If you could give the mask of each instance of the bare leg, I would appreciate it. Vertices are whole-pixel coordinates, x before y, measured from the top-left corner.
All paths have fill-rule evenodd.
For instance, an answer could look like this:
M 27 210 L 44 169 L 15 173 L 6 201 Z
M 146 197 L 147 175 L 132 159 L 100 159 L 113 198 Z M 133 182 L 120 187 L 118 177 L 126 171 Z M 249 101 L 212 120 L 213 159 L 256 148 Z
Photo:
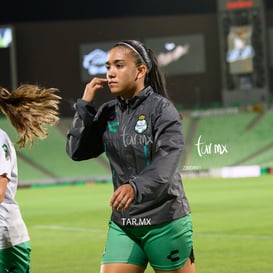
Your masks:
M 144 273 L 145 269 L 145 268 L 133 264 L 121 263 L 112 263 L 110 264 L 105 264 L 101 265 L 100 273 Z

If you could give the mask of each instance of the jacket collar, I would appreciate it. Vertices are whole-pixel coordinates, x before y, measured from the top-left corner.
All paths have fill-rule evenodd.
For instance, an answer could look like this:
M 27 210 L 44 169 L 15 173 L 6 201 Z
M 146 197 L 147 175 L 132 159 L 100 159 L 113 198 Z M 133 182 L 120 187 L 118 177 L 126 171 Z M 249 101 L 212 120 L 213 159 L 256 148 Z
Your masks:
M 136 108 L 139 104 L 143 101 L 152 93 L 153 93 L 153 90 L 151 86 L 147 86 L 149 87 L 144 88 L 138 95 L 133 97 L 134 98 L 124 100 L 124 99 L 119 96 L 118 97 L 118 104 L 122 111 L 126 110 L 129 106 L 132 109 Z

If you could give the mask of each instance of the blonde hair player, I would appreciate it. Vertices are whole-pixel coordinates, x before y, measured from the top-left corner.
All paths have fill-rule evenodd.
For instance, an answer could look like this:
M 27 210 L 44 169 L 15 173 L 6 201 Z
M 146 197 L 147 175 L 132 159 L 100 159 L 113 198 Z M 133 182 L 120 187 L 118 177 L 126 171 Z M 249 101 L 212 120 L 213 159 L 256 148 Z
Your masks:
M 31 248 L 29 235 L 18 205 L 15 198 L 18 182 L 17 162 L 16 151 L 14 146 L 6 132 L 0 128 L 0 272 L 30 273 L 30 256 Z M 61 97 L 55 94 L 58 90 L 54 88 L 45 88 L 37 85 L 23 84 L 14 91 L 10 92 L 6 89 L 0 86 L 0 110 L 7 118 L 16 130 L 20 137 L 17 143 L 20 148 L 24 148 L 28 142 L 31 149 L 35 138 L 42 139 L 46 138 L 48 134 L 45 125 L 52 126 L 59 120 L 58 113 L 58 107 Z

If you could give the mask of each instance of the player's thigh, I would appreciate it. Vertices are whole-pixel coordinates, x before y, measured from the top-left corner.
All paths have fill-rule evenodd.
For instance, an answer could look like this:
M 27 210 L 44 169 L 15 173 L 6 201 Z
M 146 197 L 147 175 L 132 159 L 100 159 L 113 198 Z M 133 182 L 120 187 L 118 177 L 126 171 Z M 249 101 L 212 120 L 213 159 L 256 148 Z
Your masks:
M 144 249 L 150 263 L 154 270 L 170 272 L 175 272 L 186 265 L 188 259 L 192 257 L 191 261 L 194 261 L 193 250 L 192 235 L 192 231 L 191 216 L 189 215 L 184 217 L 165 224 L 151 230 L 146 238 L 144 245 Z
M 148 261 L 147 257 L 140 245 L 131 238 L 117 225 L 113 221 L 109 221 L 109 228 L 104 251 L 102 258 L 101 264 L 106 266 L 104 267 L 109 268 L 108 264 L 113 266 L 109 267 L 117 267 L 114 265 L 119 265 L 120 268 L 124 263 L 124 266 L 128 265 L 132 265 L 132 270 L 136 267 L 137 268 L 146 268 Z M 131 271 L 133 272 L 137 272 L 139 271 Z
M 101 266 L 100 273 L 143 273 L 145 270 L 145 268 L 137 265 L 132 264 L 120 263 L 114 263 L 110 264 L 102 264 Z

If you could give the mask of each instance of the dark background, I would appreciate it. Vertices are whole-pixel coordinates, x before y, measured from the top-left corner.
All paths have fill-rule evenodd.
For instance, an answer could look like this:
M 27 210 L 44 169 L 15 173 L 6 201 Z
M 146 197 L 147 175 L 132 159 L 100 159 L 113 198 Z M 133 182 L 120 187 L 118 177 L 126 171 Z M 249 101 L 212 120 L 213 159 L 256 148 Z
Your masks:
M 61 107 L 62 116 L 69 116 L 73 114 L 72 106 L 75 99 L 81 96 L 84 89 L 85 84 L 81 82 L 80 70 L 79 49 L 81 43 L 88 43 L 100 41 L 109 41 L 125 39 L 141 39 L 164 36 L 183 35 L 202 33 L 205 38 L 205 49 L 206 69 L 205 73 L 192 75 L 184 75 L 169 77 L 167 82 L 171 98 L 178 104 L 186 108 L 193 108 L 202 106 L 209 107 L 216 104 L 221 104 L 221 71 L 216 0 L 191 0 L 155 1 L 151 0 L 127 1 L 123 0 L 117 1 L 85 1 L 81 0 L 75 1 L 44 1 L 6 1 L 1 4 L 1 10 L 0 23 L 12 25 L 15 29 L 17 72 L 18 84 L 27 82 L 36 83 L 59 88 L 63 99 Z M 267 28 L 273 26 L 273 0 L 266 0 L 265 4 Z M 112 97 L 107 91 L 102 91 L 97 100 L 97 105 Z M 272 67 L 268 71 L 272 76 Z
M 27 0 L 25 1 L 2 1 L 1 6 L 1 13 L 0 22 L 16 22 L 50 20 L 74 20 L 83 19 L 106 18 L 110 18 L 134 16 L 151 16 L 189 14 L 215 13 L 217 9 L 217 0 L 173 0 L 169 1 L 155 0 L 141 0 L 135 1 L 123 0 L 111 1 L 107 0 L 103 1 L 93 0 L 61 1 L 56 0 L 56 1 L 47 0 L 41 1 Z M 273 0 L 265 0 L 266 9 L 273 9 Z
M 1 22 L 16 22 L 50 20 L 74 20 L 83 19 L 106 18 L 110 18 L 134 16 L 149 16 L 170 15 L 187 14 L 210 13 L 216 12 L 216 1 L 212 0 L 175 0 L 169 1 L 151 0 L 141 0 L 135 1 L 123 0 L 111 1 L 107 0 L 103 1 L 93 0 L 63 1 L 50 1 L 46 0 L 42 1 L 32 1 L 4 1 L 1 4 Z M 271 0 L 267 0 L 268 4 L 272 6 Z

